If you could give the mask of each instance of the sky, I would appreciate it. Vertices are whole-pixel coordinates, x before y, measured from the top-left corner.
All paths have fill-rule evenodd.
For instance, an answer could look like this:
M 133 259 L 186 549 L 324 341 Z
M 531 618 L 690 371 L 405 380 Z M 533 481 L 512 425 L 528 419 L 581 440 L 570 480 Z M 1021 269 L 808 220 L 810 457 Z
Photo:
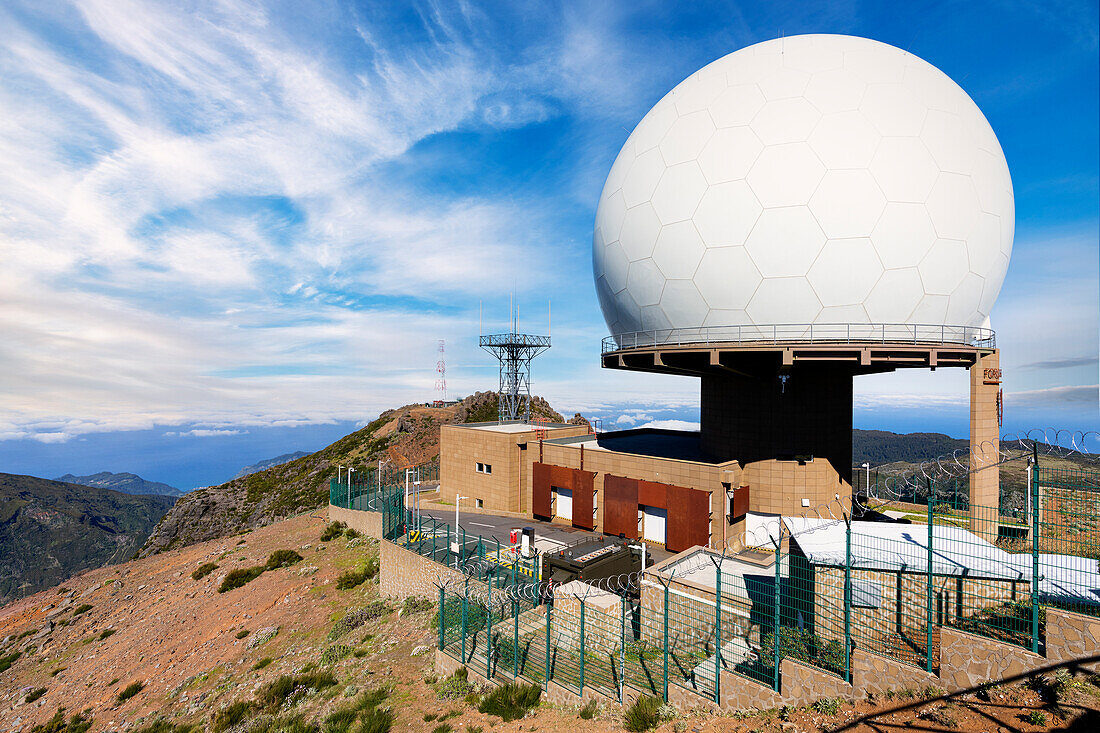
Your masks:
M 1005 376 L 1005 432 L 1050 426 L 1075 430 L 1097 429 L 1100 280 L 1098 15 L 1096 2 L 788 2 L 406 3 L 81 0 L 45 3 L 12 1 L 0 10 L 0 471 L 45 476 L 127 470 L 185 488 L 223 481 L 244 465 L 285 452 L 320 448 L 391 407 L 434 398 L 438 340 L 444 339 L 450 396 L 496 388 L 496 367 L 475 343 L 478 333 L 505 329 L 514 292 L 521 329 L 552 333 L 554 347 L 534 365 L 534 388 L 562 412 L 603 417 L 605 428 L 698 423 L 698 383 L 688 378 L 601 371 L 597 354 L 606 331 L 590 276 L 592 223 L 602 183 L 629 131 L 666 92 L 703 65 L 740 48 L 781 35 L 822 32 L 867 36 L 908 50 L 943 70 L 971 95 L 999 137 L 1013 177 L 1017 219 L 1013 258 L 993 317 Z M 854 422 L 860 428 L 967 433 L 967 374 L 959 369 L 858 378 Z

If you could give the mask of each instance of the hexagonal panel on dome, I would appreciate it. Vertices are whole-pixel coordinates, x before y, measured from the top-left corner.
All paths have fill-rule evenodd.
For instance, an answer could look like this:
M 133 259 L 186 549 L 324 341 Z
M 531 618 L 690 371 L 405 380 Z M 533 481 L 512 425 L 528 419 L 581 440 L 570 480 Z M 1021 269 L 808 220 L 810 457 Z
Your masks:
M 703 325 L 711 328 L 742 325 L 750 322 L 746 312 L 742 310 L 725 310 L 712 308 L 708 313 Z M 736 340 L 737 333 L 735 328 L 728 332 L 723 329 L 710 333 L 711 340 Z
M 762 209 L 746 182 L 741 181 L 708 186 L 693 216 L 693 221 L 704 242 L 712 247 L 722 247 L 744 243 L 756 222 Z
M 678 118 L 665 135 L 658 147 L 667 166 L 671 166 L 696 159 L 715 130 L 714 125 L 707 111 L 701 110 Z
M 605 193 L 608 195 L 612 194 L 621 189 L 622 184 L 625 179 L 634 160 L 634 142 L 628 139 L 613 164 L 605 183 Z
M 881 139 L 870 165 L 870 169 L 881 189 L 889 201 L 896 202 L 925 203 L 939 175 L 939 169 L 931 155 L 918 137 L 897 137 Z
M 836 69 L 835 70 L 814 72 L 805 92 L 805 98 L 824 114 L 857 110 L 866 89 L 866 83 L 846 69 Z
M 646 258 L 651 255 L 661 228 L 661 223 L 651 204 L 647 202 L 626 211 L 619 241 L 628 260 L 635 261 Z
M 928 198 L 926 205 L 934 226 L 939 237 L 966 241 L 977 225 L 981 209 L 973 184 L 968 176 L 951 173 L 941 173 Z
M 757 198 L 765 208 L 802 205 L 807 204 L 825 173 L 825 168 L 806 142 L 765 147 L 750 170 L 746 179 Z
M 652 205 L 662 223 L 667 224 L 690 219 L 694 213 L 707 187 L 707 183 L 696 162 L 692 161 L 667 168 L 652 197 Z
M 1000 255 L 1000 244 L 1001 234 L 999 217 L 992 214 L 982 213 L 974 232 L 967 242 L 968 257 L 971 271 L 982 276 L 988 275 L 994 269 L 996 261 Z
M 848 238 L 869 236 L 886 205 L 886 200 L 868 170 L 833 170 L 826 173 L 809 204 L 809 208 L 829 238 Z
M 785 277 L 805 275 L 825 243 L 826 237 L 806 206 L 764 210 L 746 241 L 746 248 L 753 261 L 764 277 Z
M 956 240 L 939 239 L 935 242 L 918 267 L 925 292 L 932 294 L 950 295 L 963 279 L 970 269 L 966 243 Z
M 984 283 L 983 278 L 973 273 L 967 273 L 965 277 L 951 294 L 947 311 L 947 321 L 952 324 L 979 326 L 987 314 L 980 313 L 979 309 Z
M 983 150 L 977 150 L 973 158 L 973 165 L 970 175 L 983 210 L 991 214 L 1002 215 L 1011 205 L 1011 191 L 1005 187 L 1006 180 L 1010 180 L 1003 166 L 1003 158 Z
M 925 294 L 912 313 L 910 317 L 911 322 L 918 324 L 941 324 L 946 323 L 947 310 L 949 302 L 949 297 L 944 295 Z
M 809 82 L 811 75 L 803 70 L 783 68 L 779 66 L 771 66 L 769 71 L 764 72 L 756 81 L 767 100 L 772 101 L 790 98 L 800 98 Z
M 827 242 L 809 271 L 807 278 L 824 307 L 861 304 L 882 275 L 883 269 L 870 239 L 858 238 L 854 239 L 832 239 Z
M 872 323 L 902 323 L 907 321 L 911 314 L 925 294 L 924 288 L 919 273 L 915 267 L 884 271 L 863 304 Z
M 653 305 L 651 306 L 641 306 L 640 328 L 635 330 L 666 330 L 675 328 L 659 305 Z
M 629 137 L 635 146 L 635 155 L 639 156 L 643 153 L 657 147 L 661 140 L 678 117 L 674 105 L 667 98 L 660 101 L 642 120 Z
M 865 323 L 869 321 L 867 314 L 862 304 L 831 306 L 823 307 L 815 322 L 823 324 L 854 324 Z M 860 333 L 859 329 L 854 331 L 856 334 Z
M 884 267 L 892 269 L 917 266 L 931 247 L 936 238 L 936 233 L 926 208 L 923 204 L 891 202 L 887 204 L 872 232 L 871 237 Z
M 711 309 L 734 310 L 741 310 L 745 308 L 763 278 L 744 247 L 708 248 L 704 253 L 694 279 L 697 288 Z
M 719 128 L 747 125 L 764 105 L 766 101 L 762 92 L 756 84 L 735 84 L 720 93 L 709 110 L 715 125 Z
M 890 137 L 907 136 L 919 136 L 928 110 L 913 99 L 903 85 L 894 83 L 869 84 L 859 108 L 867 118 L 878 130 L 881 135 Z
M 975 132 L 970 125 L 966 124 L 956 115 L 931 108 L 927 113 L 920 137 L 936 162 L 940 170 L 968 175 L 974 169 L 975 156 L 979 153 Z
M 822 117 L 808 139 L 810 146 L 826 166 L 831 169 L 866 169 L 870 164 L 874 156 L 880 140 L 879 132 L 868 122 L 863 114 L 858 112 L 840 112 L 826 115 Z
M 606 280 L 612 292 L 617 293 L 626 288 L 629 262 L 618 241 L 604 247 L 602 275 Z
M 637 304 L 642 307 L 659 304 L 665 282 L 665 278 L 655 263 L 650 258 L 630 263 L 628 275 L 628 289 Z
M 801 324 L 813 322 L 821 310 L 821 304 L 805 277 L 792 277 L 790 278 L 767 278 L 763 280 L 747 306 L 746 311 L 753 322 L 759 325 L 788 324 Z
M 745 178 L 764 146 L 748 126 L 718 129 L 707 142 L 698 158 L 698 163 L 705 177 L 711 185 Z
M 621 191 L 617 191 L 609 197 L 602 200 L 597 211 L 597 226 L 602 231 L 604 243 L 609 243 L 619 239 L 626 211 L 626 205 Z
M 790 98 L 767 102 L 750 124 L 755 135 L 766 145 L 800 142 L 807 140 L 821 116 L 820 112 L 802 97 Z
M 689 220 L 664 226 L 659 234 L 652 258 L 666 279 L 691 279 L 706 248 L 693 223 Z
M 662 309 L 671 324 L 691 323 L 702 324 L 709 311 L 709 307 L 700 294 L 692 280 L 670 280 L 666 281 L 660 304 Z
M 624 180 L 621 191 L 627 208 L 637 206 L 650 200 L 657 185 L 666 168 L 665 163 L 659 150 L 655 148 L 636 157 L 631 167 L 628 177 Z
M 724 72 L 720 69 L 706 67 L 685 79 L 676 89 L 672 100 L 679 115 L 683 117 L 700 111 L 704 111 L 713 103 L 715 99 L 727 86 Z

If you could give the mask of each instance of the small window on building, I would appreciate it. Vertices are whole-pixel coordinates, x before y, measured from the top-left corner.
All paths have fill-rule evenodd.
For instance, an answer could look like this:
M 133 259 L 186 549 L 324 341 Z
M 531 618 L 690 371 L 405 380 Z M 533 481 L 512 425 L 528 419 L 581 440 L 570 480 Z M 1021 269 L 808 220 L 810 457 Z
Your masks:
M 483 500 L 481 499 L 475 499 L 475 504 L 476 508 L 483 508 Z
M 479 462 L 476 465 L 476 472 L 481 473 L 488 474 L 492 474 L 492 465 Z
M 881 605 L 881 588 L 878 582 L 870 580 L 858 580 L 852 579 L 852 604 L 853 608 L 859 608 L 878 609 Z

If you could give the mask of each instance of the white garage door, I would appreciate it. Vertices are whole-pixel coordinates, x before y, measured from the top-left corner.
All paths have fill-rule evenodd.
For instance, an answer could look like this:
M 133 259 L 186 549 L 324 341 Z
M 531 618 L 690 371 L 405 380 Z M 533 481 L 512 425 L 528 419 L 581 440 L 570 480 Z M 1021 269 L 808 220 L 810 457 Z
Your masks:
M 555 499 L 555 516 L 572 521 L 572 490 L 564 489 L 553 487 Z
M 647 506 L 642 508 L 644 512 L 643 525 L 643 538 L 647 541 L 663 544 L 665 543 L 667 510 Z

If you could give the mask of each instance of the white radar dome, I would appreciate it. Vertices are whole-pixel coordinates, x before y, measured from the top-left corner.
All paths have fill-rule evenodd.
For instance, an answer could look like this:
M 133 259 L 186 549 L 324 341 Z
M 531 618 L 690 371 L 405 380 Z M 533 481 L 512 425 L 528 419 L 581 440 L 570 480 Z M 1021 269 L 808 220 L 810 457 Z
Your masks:
M 863 38 L 834 35 L 800 35 L 760 43 L 725 56 L 691 75 L 660 100 L 633 130 L 613 164 L 598 202 L 593 243 L 594 275 L 603 313 L 612 334 L 709 326 L 761 327 L 782 324 L 923 324 L 971 327 L 985 326 L 1008 267 L 1014 233 L 1014 200 L 1009 170 L 997 138 L 981 111 L 960 87 L 934 66 L 898 48 Z

